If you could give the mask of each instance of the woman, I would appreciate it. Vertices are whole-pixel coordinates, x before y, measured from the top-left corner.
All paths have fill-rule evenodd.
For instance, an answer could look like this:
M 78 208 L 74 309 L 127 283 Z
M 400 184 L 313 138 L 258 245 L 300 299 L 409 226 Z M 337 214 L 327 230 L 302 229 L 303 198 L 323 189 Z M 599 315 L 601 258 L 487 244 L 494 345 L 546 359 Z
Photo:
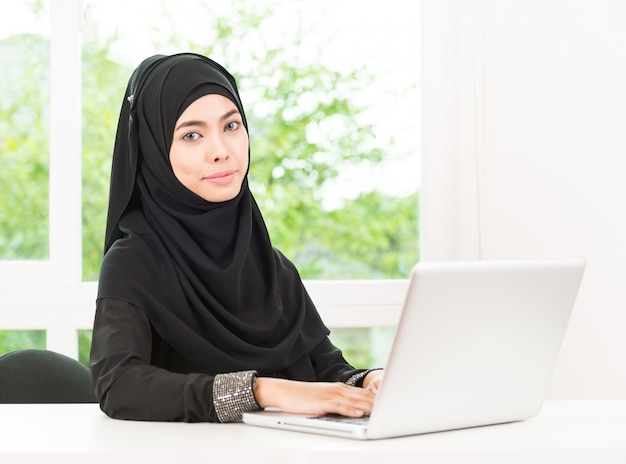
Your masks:
M 90 364 L 101 409 L 111 417 L 141 420 L 230 422 L 240 420 L 242 413 L 267 407 L 312 414 L 335 413 L 358 417 L 370 412 L 383 371 L 355 370 L 328 340 L 328 332 L 307 294 L 294 265 L 272 246 L 264 222 L 248 184 L 249 147 L 246 119 L 234 79 L 222 66 L 203 56 L 188 53 L 147 58 L 132 74 L 122 107 L 114 150 L 104 256 L 100 276 Z

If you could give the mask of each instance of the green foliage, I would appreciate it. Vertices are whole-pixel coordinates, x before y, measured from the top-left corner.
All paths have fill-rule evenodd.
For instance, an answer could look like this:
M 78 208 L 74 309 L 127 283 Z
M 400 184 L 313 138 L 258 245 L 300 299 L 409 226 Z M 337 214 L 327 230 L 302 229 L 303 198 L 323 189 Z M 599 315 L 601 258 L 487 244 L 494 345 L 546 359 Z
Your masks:
M 336 328 L 331 330 L 330 339 L 333 344 L 338 347 L 342 347 L 342 352 L 346 360 L 353 366 L 358 369 L 373 367 L 373 357 L 370 350 L 370 335 L 371 329 L 367 328 Z
M 89 366 L 89 359 L 91 346 L 92 334 L 92 330 L 78 330 L 77 336 L 78 336 L 79 355 L 78 360 L 85 365 Z
M 83 70 L 82 111 L 83 119 L 82 142 L 82 164 L 83 180 L 82 185 L 83 279 L 89 281 L 97 280 L 103 252 L 112 153 L 119 114 L 119 107 L 122 101 L 127 81 L 133 69 L 124 66 L 111 57 L 110 50 L 116 38 L 112 38 L 101 45 L 86 43 L 83 49 Z
M 48 86 L 49 66 L 45 40 L 31 35 L 9 37 L 3 44 L 3 48 L 11 51 L 8 62 L 3 64 L 3 81 L 0 85 L 0 153 L 3 161 L 0 176 L 0 259 L 45 259 L 48 255 L 48 188 L 49 136 L 48 123 L 49 93 Z
M 46 339 L 46 333 L 42 330 L 0 330 L 0 356 L 8 352 L 20 349 L 32 348 L 37 349 L 45 349 Z
M 404 198 L 391 198 L 376 192 L 367 192 L 359 195 L 355 200 L 347 201 L 343 207 L 324 214 L 311 230 L 305 230 L 303 239 L 313 241 L 316 236 L 320 248 L 313 253 L 304 251 L 304 256 L 300 256 L 300 262 L 307 262 L 309 268 L 316 269 L 325 278 L 406 278 L 418 255 L 417 220 L 417 194 L 411 195 Z

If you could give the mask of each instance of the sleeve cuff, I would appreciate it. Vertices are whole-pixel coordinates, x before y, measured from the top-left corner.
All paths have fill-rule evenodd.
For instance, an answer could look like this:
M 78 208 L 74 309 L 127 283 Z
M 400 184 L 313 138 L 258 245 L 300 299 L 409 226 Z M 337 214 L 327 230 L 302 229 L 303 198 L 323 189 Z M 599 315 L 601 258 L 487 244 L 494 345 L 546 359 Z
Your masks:
M 255 411 L 261 409 L 258 404 L 254 395 L 253 386 L 254 381 L 257 375 L 257 371 L 245 371 L 222 374 L 217 374 L 214 379 L 213 388 L 213 400 L 216 412 L 219 422 L 233 422 L 240 421 L 244 412 Z
M 366 376 L 371 372 L 376 370 L 380 370 L 383 368 L 376 368 L 374 369 L 368 369 L 357 373 L 353 375 L 345 381 L 345 385 L 346 384 L 351 386 L 362 387 L 363 381 Z

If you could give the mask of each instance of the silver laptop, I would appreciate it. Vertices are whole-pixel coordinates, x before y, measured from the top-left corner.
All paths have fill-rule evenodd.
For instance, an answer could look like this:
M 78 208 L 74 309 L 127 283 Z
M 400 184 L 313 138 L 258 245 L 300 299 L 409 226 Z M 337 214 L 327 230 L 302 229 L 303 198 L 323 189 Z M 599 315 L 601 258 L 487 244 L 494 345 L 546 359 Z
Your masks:
M 244 414 L 243 420 L 246 424 L 360 439 L 375 439 L 410 435 L 516 421 L 533 417 L 540 411 L 585 268 L 584 261 L 458 261 L 454 262 L 420 262 L 412 269 L 408 290 L 387 365 L 384 379 L 367 422 L 354 424 L 348 417 L 316 417 L 267 411 Z

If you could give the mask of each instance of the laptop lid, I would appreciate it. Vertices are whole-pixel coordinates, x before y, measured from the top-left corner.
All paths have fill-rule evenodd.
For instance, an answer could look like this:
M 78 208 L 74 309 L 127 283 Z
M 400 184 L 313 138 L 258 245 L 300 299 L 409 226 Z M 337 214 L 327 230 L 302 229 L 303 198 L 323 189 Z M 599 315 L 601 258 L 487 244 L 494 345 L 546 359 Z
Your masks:
M 278 413 L 244 414 L 244 423 L 358 438 L 385 438 L 507 422 L 530 418 L 539 412 L 547 389 L 585 268 L 585 261 L 456 261 L 452 262 L 420 262 L 412 269 L 407 294 L 386 369 L 385 377 L 376 399 L 367 428 L 357 427 L 352 433 L 343 429 L 347 426 L 317 421 L 289 414 L 287 422 Z

